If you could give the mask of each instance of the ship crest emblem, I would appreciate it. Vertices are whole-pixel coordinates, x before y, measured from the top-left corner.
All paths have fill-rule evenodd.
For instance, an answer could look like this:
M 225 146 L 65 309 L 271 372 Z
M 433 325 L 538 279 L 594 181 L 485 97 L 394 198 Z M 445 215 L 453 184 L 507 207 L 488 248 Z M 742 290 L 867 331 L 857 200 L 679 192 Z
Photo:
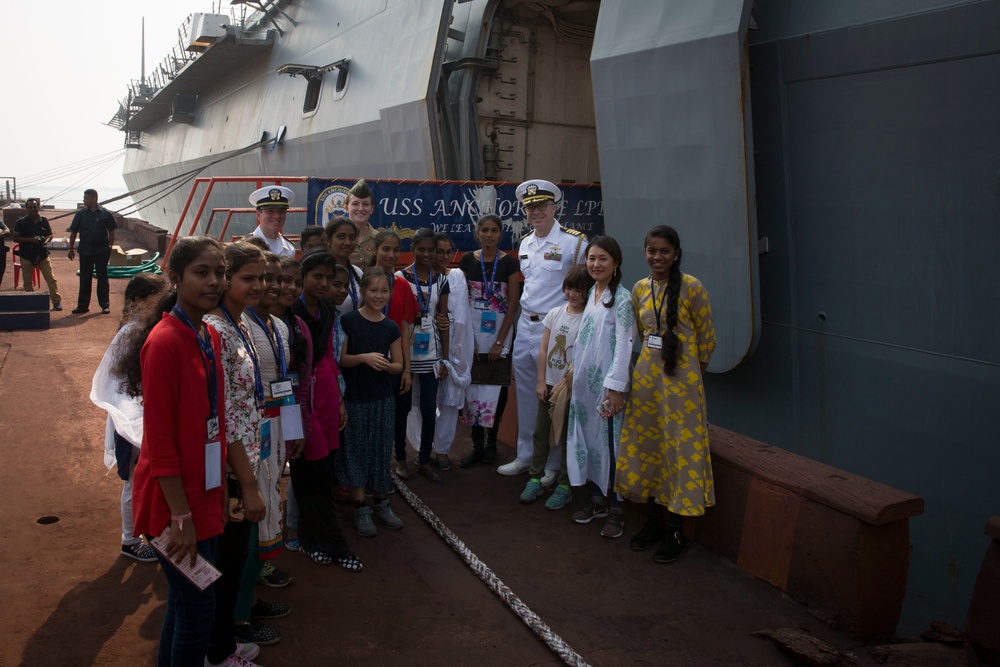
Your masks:
M 269 191 L 269 196 L 272 201 L 278 201 L 282 198 L 282 193 L 280 189 L 274 188 Z
M 537 194 L 538 190 L 538 186 L 534 184 L 531 184 L 526 187 L 526 194 L 529 196 L 533 196 Z

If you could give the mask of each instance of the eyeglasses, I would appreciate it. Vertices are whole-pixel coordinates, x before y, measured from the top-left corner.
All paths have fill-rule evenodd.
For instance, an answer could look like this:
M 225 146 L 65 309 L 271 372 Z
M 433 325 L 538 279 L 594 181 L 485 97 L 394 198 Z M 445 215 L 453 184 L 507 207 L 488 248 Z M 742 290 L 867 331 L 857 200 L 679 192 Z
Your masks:
M 551 202 L 543 202 L 541 203 L 529 204 L 524 207 L 527 212 L 532 212 L 545 209 Z
M 454 251 L 454 249 L 437 249 L 435 253 L 439 256 L 446 256 L 452 254 Z

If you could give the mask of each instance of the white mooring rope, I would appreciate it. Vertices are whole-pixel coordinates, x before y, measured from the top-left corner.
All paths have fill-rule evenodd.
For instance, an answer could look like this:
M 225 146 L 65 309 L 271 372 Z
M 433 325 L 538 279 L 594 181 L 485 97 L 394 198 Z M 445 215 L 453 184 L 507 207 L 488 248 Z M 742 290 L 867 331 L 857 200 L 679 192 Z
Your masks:
M 570 667 L 589 667 L 591 666 L 545 623 L 484 563 L 444 524 L 422 500 L 399 479 L 393 471 L 392 476 L 397 490 L 415 511 L 456 551 L 478 577 L 538 636 Z

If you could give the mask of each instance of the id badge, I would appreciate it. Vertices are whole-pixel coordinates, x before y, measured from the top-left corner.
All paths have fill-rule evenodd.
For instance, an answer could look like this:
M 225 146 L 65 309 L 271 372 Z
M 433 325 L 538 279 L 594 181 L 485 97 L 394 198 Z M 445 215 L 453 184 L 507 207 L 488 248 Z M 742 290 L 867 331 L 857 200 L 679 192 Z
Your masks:
M 275 399 L 281 399 L 293 395 L 293 384 L 291 378 L 285 378 L 287 379 L 272 381 L 270 385 L 271 398 Z
M 496 333 L 497 314 L 493 312 L 483 312 L 481 315 L 481 333 L 492 334 Z
M 207 442 L 205 445 L 205 490 L 209 490 L 217 488 L 221 486 L 222 476 L 222 468 L 221 461 L 222 457 L 220 440 Z M 216 432 L 219 430 L 216 424 Z
M 265 460 L 271 455 L 272 449 L 271 434 L 272 436 L 271 422 L 271 418 L 266 418 L 261 421 L 260 428 L 260 434 L 261 438 L 260 443 L 260 457 L 261 461 Z
M 284 405 L 280 407 L 281 423 L 281 427 L 283 438 L 286 442 L 303 438 L 304 436 L 301 409 L 299 405 L 293 404 L 291 405 Z
M 207 441 L 213 441 L 219 439 L 219 421 L 217 415 L 216 417 L 212 417 L 206 420 L 207 424 Z
M 489 310 L 489 301 L 484 298 L 481 299 L 475 299 L 473 303 L 474 309 L 479 310 Z
M 663 340 L 662 336 L 656 335 L 649 335 L 647 339 L 647 347 L 652 350 L 658 350 L 662 349 L 663 344 Z
M 297 373 L 289 373 L 288 378 L 291 382 L 293 388 L 299 386 L 299 377 Z
M 413 353 L 415 355 L 428 355 L 430 351 L 430 333 L 420 331 L 414 334 Z

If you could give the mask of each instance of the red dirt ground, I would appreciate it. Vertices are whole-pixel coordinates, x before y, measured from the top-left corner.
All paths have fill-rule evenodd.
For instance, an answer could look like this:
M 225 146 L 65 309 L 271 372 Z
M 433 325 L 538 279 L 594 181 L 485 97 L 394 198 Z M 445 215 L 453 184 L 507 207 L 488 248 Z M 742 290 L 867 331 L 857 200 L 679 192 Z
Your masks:
M 0 666 L 153 664 L 167 589 L 156 565 L 138 563 L 119 556 L 119 479 L 102 466 L 104 415 L 88 398 L 92 374 L 116 328 L 126 281 L 112 280 L 112 315 L 70 315 L 77 293 L 76 264 L 55 250 L 53 259 L 66 310 L 53 315 L 50 331 L 0 333 L 0 554 L 4 639 L 0 646 Z M 586 660 L 595 665 L 793 665 L 768 641 L 749 636 L 756 629 L 800 626 L 870 665 L 867 649 L 834 632 L 780 592 L 696 544 L 673 566 L 654 565 L 650 554 L 629 551 L 628 540 L 644 520 L 636 507 L 629 507 L 624 539 L 602 540 L 599 522 L 584 526 L 571 523 L 568 510 L 547 512 L 539 501 L 529 507 L 516 502 L 527 476 L 506 479 L 485 466 L 461 471 L 456 465 L 439 487 L 417 477 L 410 486 L 487 565 Z M 258 660 L 265 665 L 558 665 L 562 662 L 495 596 L 396 494 L 392 501 L 406 528 L 363 541 L 345 524 L 345 534 L 366 565 L 361 575 L 320 567 L 298 554 L 284 552 L 275 563 L 295 577 L 288 589 L 258 589 L 263 597 L 292 605 L 292 615 L 272 623 L 284 636 L 278 646 L 264 647 Z M 468 450 L 468 431 L 461 426 L 452 459 Z M 45 514 L 59 517 L 59 522 L 41 526 L 36 520 Z M 2 288 L 13 285 L 10 266 Z M 513 454 L 502 446 L 501 463 Z

